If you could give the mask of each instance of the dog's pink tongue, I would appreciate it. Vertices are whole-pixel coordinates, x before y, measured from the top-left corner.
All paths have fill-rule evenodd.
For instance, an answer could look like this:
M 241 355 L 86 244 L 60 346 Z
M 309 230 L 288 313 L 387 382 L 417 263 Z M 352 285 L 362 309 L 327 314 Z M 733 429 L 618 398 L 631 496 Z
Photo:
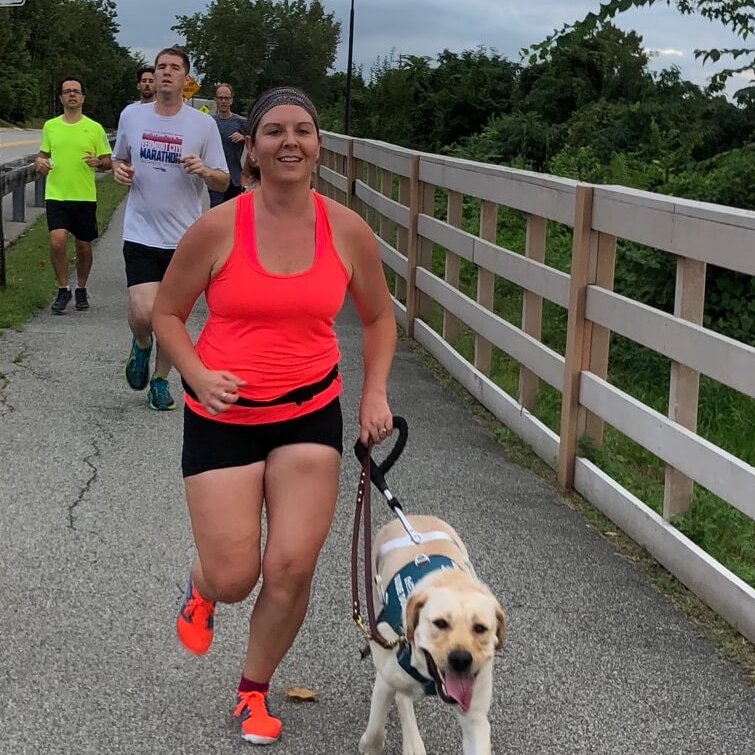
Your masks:
M 474 689 L 475 677 L 471 675 L 461 675 L 448 671 L 444 680 L 444 685 L 447 695 L 456 701 L 464 713 L 469 709 Z

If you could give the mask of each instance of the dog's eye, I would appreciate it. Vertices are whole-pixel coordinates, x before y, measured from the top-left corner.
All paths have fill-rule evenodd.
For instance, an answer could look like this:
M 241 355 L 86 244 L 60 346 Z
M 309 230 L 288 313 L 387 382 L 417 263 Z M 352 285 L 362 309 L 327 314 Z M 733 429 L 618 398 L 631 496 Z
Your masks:
M 485 634 L 488 630 L 488 629 L 485 625 L 478 623 L 473 626 L 473 629 L 474 633 L 479 634 Z
M 448 622 L 444 619 L 437 619 L 433 621 L 434 626 L 438 628 L 438 629 L 445 630 L 449 628 L 449 626 Z

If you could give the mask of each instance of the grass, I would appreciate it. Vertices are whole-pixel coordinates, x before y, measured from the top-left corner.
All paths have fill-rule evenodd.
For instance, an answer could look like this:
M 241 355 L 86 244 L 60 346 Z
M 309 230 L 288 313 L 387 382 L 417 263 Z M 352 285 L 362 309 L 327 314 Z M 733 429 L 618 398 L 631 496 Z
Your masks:
M 29 318 L 50 304 L 57 288 L 50 261 L 48 230 L 44 214 L 6 250 L 6 273 L 7 285 L 5 289 L 0 289 L 0 329 L 20 329 Z M 97 182 L 98 192 L 98 204 L 97 213 L 100 235 L 104 232 L 115 210 L 125 197 L 128 190 L 115 184 L 108 175 Z M 73 243 L 69 237 L 68 252 L 69 259 L 73 264 Z

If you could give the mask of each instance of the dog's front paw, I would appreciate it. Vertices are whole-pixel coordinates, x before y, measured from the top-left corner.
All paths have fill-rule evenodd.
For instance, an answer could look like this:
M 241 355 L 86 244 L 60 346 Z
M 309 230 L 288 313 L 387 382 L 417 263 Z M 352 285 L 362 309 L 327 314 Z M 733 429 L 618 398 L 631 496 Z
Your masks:
M 373 734 L 366 732 L 362 736 L 359 742 L 358 748 L 360 753 L 363 755 L 382 755 L 385 743 L 385 733 Z
M 402 749 L 402 755 L 427 755 L 425 747 L 421 739 L 416 742 L 404 743 Z

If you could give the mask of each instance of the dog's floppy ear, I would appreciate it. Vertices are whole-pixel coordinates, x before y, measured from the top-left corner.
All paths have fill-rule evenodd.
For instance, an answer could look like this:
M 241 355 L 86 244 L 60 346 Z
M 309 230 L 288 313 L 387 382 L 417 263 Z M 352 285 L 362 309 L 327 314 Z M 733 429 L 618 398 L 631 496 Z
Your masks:
M 497 625 L 496 634 L 497 638 L 495 647 L 496 651 L 502 649 L 505 641 L 505 636 L 507 628 L 506 618 L 502 608 L 499 604 L 496 604 L 496 615 Z
M 405 607 L 405 628 L 407 641 L 411 643 L 414 637 L 414 633 L 418 624 L 420 611 L 427 601 L 427 597 L 425 593 L 415 590 L 410 595 Z

